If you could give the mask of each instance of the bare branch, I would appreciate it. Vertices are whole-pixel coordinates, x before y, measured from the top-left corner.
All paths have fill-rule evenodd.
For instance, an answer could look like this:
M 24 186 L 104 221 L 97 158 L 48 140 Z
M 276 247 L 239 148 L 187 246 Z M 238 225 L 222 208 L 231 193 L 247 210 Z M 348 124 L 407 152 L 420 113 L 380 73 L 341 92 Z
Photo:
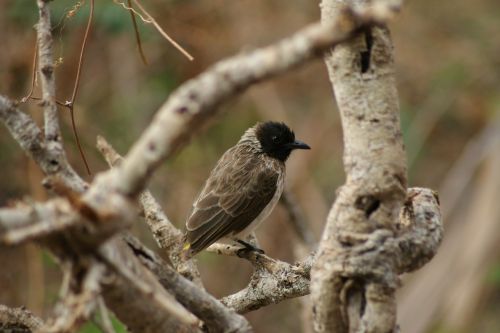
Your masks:
M 227 296 L 220 300 L 222 303 L 240 313 L 245 313 L 256 310 L 264 306 L 271 304 L 275 304 L 287 299 L 303 296 L 309 294 L 310 276 L 310 271 L 314 254 L 309 255 L 305 260 L 292 264 L 287 263 L 267 256 L 267 255 L 253 251 L 242 251 L 241 246 L 237 246 L 219 243 L 214 243 L 207 248 L 208 251 L 223 255 L 236 256 L 247 260 L 254 266 L 254 272 L 247 287 L 232 295 Z
M 190 280 L 193 281 L 201 287 L 202 284 L 199 272 L 197 268 L 192 260 L 185 260 L 181 254 L 183 239 L 183 235 L 181 231 L 176 228 L 166 215 L 159 204 L 154 198 L 150 192 L 146 190 L 140 194 L 139 201 L 143 210 L 146 222 L 151 232 L 159 247 L 165 250 L 171 262 L 177 271 Z M 97 147 L 111 167 L 118 165 L 123 159 L 103 137 L 98 136 L 97 141 Z
M 403 141 L 400 128 L 398 98 L 394 80 L 393 48 L 388 29 L 384 25 L 364 28 L 356 38 L 336 47 L 325 59 L 341 115 L 345 146 L 344 161 L 347 177 L 346 183 L 340 190 L 329 215 L 312 272 L 311 294 L 314 305 L 314 327 L 317 332 L 388 332 L 395 330 L 396 316 L 395 290 L 398 285 L 398 274 L 417 268 L 432 258 L 442 237 L 442 230 L 438 203 L 431 191 L 420 189 L 410 191 L 406 205 L 402 206 L 407 196 L 406 163 Z M 322 0 L 322 19 L 326 22 L 334 19 L 345 5 L 345 1 L 335 0 Z M 370 2 L 379 9 L 386 5 L 388 12 L 392 10 L 391 1 Z M 354 6 L 360 7 L 367 6 L 365 2 L 349 1 Z M 411 246 L 417 246 L 416 253 L 411 253 Z M 401 224 L 398 214 L 403 207 Z M 404 224 L 409 226 L 399 230 Z
M 25 205 L 12 208 L 0 208 L 0 244 L 7 245 L 14 245 L 23 242 L 43 238 L 50 234 L 58 233 L 71 227 L 76 225 L 80 218 L 68 201 L 60 198 L 41 204 Z
M 83 192 L 87 187 L 84 181 L 79 177 L 68 163 L 62 150 L 62 156 L 57 149 L 52 149 L 53 145 L 47 144 L 43 139 L 43 134 L 36 124 L 30 116 L 18 110 L 13 102 L 0 94 L 0 118 L 11 134 L 21 147 L 41 168 L 46 175 L 53 175 L 57 174 L 59 178 L 63 180 L 68 187 L 77 192 Z
M 144 276 L 138 276 L 136 275 L 120 262 L 117 262 L 110 257 L 107 256 L 105 250 L 100 254 L 105 258 L 107 263 L 121 276 L 128 281 L 132 288 L 136 288 L 139 292 L 151 297 L 152 301 L 156 303 L 166 312 L 171 314 L 185 324 L 192 325 L 197 324 L 197 320 L 187 311 L 160 288 L 145 281 Z M 155 280 L 151 279 L 149 280 L 153 281 Z
M 287 299 L 303 296 L 309 294 L 310 278 L 310 272 L 313 259 L 313 255 L 308 256 L 305 260 L 294 264 L 290 264 L 256 253 L 250 253 L 249 259 L 254 266 L 255 270 L 247 287 L 232 295 L 227 296 L 220 300 L 222 303 L 240 313 L 245 313 L 256 310 L 264 306 L 271 304 L 275 304 Z
M 61 142 L 61 135 L 59 125 L 57 110 L 55 80 L 52 47 L 53 43 L 51 31 L 50 13 L 50 9 L 47 1 L 43 0 L 37 0 L 37 4 L 39 9 L 39 20 L 37 26 L 38 56 L 38 68 L 40 72 L 42 95 L 42 104 L 44 108 L 45 127 L 45 139 L 47 144 L 62 149 Z
M 115 238 L 100 248 L 99 253 L 103 260 L 111 265 L 116 274 L 110 274 L 103 288 L 103 296 L 108 306 L 127 326 L 133 332 L 185 332 L 197 332 L 197 320 L 170 296 L 166 292 L 153 275 L 140 263 L 138 259 L 121 239 Z M 131 284 L 131 279 L 140 280 L 138 284 Z
M 204 290 L 198 287 L 192 282 L 184 278 L 178 274 L 156 254 L 145 247 L 135 238 L 130 235 L 126 235 L 125 239 L 128 245 L 137 256 L 143 264 L 157 276 L 161 284 L 182 304 L 198 317 L 203 320 L 210 332 L 250 332 L 251 328 L 245 318 L 239 315 L 227 308 L 219 301 Z

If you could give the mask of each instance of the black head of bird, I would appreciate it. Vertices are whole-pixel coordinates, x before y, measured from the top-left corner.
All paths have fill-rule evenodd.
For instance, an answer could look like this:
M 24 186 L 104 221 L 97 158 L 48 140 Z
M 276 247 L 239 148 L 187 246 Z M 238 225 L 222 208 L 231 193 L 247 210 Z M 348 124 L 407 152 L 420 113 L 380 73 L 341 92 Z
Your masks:
M 273 122 L 266 122 L 255 125 L 247 130 L 236 145 L 227 150 L 219 160 L 211 173 L 198 197 L 193 205 L 193 209 L 186 223 L 186 242 L 184 246 L 184 255 L 190 257 L 217 241 L 222 239 L 242 244 L 247 248 L 253 248 L 241 239 L 254 230 L 256 226 L 268 216 L 278 201 L 284 188 L 285 170 L 285 162 L 293 149 L 311 149 L 308 145 L 295 139 L 293 131 L 283 123 Z
M 288 126 L 283 123 L 275 122 L 266 122 L 257 125 L 256 127 L 255 134 L 261 146 L 262 152 L 272 157 L 285 162 L 293 149 L 311 149 L 308 145 L 295 139 L 295 134 Z

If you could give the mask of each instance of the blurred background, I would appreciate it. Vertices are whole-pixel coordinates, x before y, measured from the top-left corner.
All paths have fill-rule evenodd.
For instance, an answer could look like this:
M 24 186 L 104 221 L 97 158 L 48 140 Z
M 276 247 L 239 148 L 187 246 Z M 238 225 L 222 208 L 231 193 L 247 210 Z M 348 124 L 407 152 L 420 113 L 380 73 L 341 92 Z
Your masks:
M 402 13 L 390 26 L 394 40 L 402 125 L 407 151 L 410 185 L 430 187 L 439 191 L 445 220 L 445 238 L 438 254 L 425 268 L 404 278 L 398 298 L 398 319 L 403 332 L 500 332 L 500 114 L 500 3 L 495 0 L 440 2 L 425 0 L 407 2 Z M 170 35 L 193 55 L 195 60 L 191 62 L 175 49 L 150 25 L 138 22 L 148 65 L 141 63 L 129 13 L 112 1 L 96 1 L 95 17 L 88 45 L 75 112 L 77 126 L 93 175 L 108 168 L 95 147 L 96 135 L 104 135 L 123 155 L 138 137 L 159 107 L 176 87 L 224 57 L 272 43 L 319 19 L 318 2 L 293 0 L 145 0 L 143 4 Z M 288 163 L 287 187 L 294 195 L 315 236 L 319 237 L 336 190 L 343 182 L 341 126 L 324 64 L 318 60 L 279 78 L 252 88 L 223 106 L 224 113 L 194 137 L 190 145 L 174 158 L 164 163 L 154 175 L 150 187 L 172 221 L 182 228 L 193 200 L 220 155 L 237 141 L 245 129 L 259 120 L 278 120 L 287 122 L 295 131 L 297 137 L 311 145 L 312 150 L 293 154 Z M 57 265 L 46 251 L 34 245 L 0 250 L 0 303 L 12 306 L 23 305 L 45 318 L 56 300 L 61 277 Z M 33 0 L 1 0 L 0 7 L 0 93 L 20 100 L 30 88 L 35 37 L 34 28 L 39 13 Z M 58 100 L 65 101 L 71 95 L 80 47 L 88 14 L 89 1 L 52 1 Z M 48 197 L 41 185 L 42 173 L 21 151 L 4 127 L 0 127 L 0 205 L 25 197 L 44 200 Z M 246 286 L 252 267 L 241 260 L 204 253 L 198 256 L 200 269 L 208 290 L 219 298 Z M 257 233 L 262 247 L 271 256 L 291 262 L 301 259 L 307 252 L 294 245 L 299 241 L 289 223 L 287 211 L 279 205 Z M 294 299 L 247 314 L 256 332 L 306 332 L 309 324 L 303 322 L 302 300 Z M 74 167 L 89 180 L 74 141 L 68 110 L 60 109 L 66 150 Z M 140 220 L 132 230 L 153 249 L 158 248 Z M 34 101 L 20 107 L 40 122 L 41 111 Z M 100 332 L 93 324 L 86 324 L 80 332 Z M 37 88 L 33 96 L 41 95 Z

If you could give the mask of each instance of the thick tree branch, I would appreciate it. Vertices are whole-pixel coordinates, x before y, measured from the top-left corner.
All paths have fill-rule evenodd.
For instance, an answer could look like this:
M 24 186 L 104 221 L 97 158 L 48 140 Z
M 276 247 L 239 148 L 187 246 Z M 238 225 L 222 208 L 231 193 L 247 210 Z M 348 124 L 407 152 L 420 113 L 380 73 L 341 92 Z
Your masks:
M 122 278 L 129 283 L 130 287 L 136 290 L 143 295 L 150 298 L 150 301 L 155 304 L 166 313 L 170 314 L 181 323 L 178 324 L 190 325 L 194 327 L 198 324 L 198 320 L 182 306 L 169 294 L 165 291 L 151 273 L 142 268 L 135 257 L 127 254 L 131 254 L 120 240 L 120 244 L 112 245 L 112 243 L 103 245 L 99 251 L 100 257 Z M 128 267 L 132 265 L 135 267 L 135 271 Z
M 250 332 L 251 328 L 245 318 L 236 314 L 235 312 L 225 307 L 222 303 L 192 282 L 186 279 L 178 274 L 156 254 L 145 247 L 135 238 L 130 235 L 126 235 L 125 240 L 129 246 L 143 264 L 156 275 L 160 282 L 177 300 L 198 317 L 203 320 L 210 332 Z
M 183 243 L 183 235 L 181 231 L 175 227 L 168 218 L 159 204 L 147 189 L 140 194 L 139 199 L 144 215 L 147 224 L 151 231 L 153 236 L 159 247 L 165 250 L 171 262 L 176 270 L 184 276 L 198 285 L 202 288 L 202 284 L 199 272 L 193 261 L 194 260 L 186 260 L 181 256 L 181 252 Z M 97 147 L 111 167 L 118 165 L 123 159 L 103 137 L 99 136 L 97 139 Z
M 395 329 L 396 311 L 394 293 L 398 283 L 398 274 L 419 267 L 433 256 L 442 236 L 442 230 L 438 204 L 433 195 L 425 195 L 426 200 L 411 192 L 405 207 L 406 189 L 406 160 L 400 128 L 398 98 L 394 80 L 393 48 L 387 27 L 366 27 L 354 39 L 336 47 L 325 59 L 341 115 L 344 132 L 344 161 L 347 178 L 346 183 L 340 190 L 329 215 L 312 272 L 311 292 L 314 305 L 314 328 L 318 332 L 391 332 Z M 345 5 L 343 0 L 322 0 L 322 18 L 325 24 L 336 17 Z M 407 228 L 399 229 L 405 222 L 399 223 L 399 213 L 402 208 L 406 210 L 401 217 L 413 223 Z M 350 1 L 353 6 L 365 6 L 366 2 Z M 411 254 L 410 246 L 418 246 L 417 254 Z M 421 211 L 434 213 L 422 217 Z M 413 215 L 411 209 L 415 209 L 420 213 Z M 380 1 L 381 6 L 391 2 Z M 419 235 L 422 226 L 426 232 Z

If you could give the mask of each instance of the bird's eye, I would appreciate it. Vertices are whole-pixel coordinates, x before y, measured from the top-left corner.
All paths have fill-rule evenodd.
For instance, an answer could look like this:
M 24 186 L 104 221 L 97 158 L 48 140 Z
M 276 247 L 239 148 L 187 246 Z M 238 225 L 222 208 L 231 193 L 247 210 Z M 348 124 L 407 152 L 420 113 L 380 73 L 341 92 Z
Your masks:
M 272 138 L 271 138 L 273 142 L 274 143 L 278 143 L 279 141 L 279 137 L 277 136 L 272 136 Z

